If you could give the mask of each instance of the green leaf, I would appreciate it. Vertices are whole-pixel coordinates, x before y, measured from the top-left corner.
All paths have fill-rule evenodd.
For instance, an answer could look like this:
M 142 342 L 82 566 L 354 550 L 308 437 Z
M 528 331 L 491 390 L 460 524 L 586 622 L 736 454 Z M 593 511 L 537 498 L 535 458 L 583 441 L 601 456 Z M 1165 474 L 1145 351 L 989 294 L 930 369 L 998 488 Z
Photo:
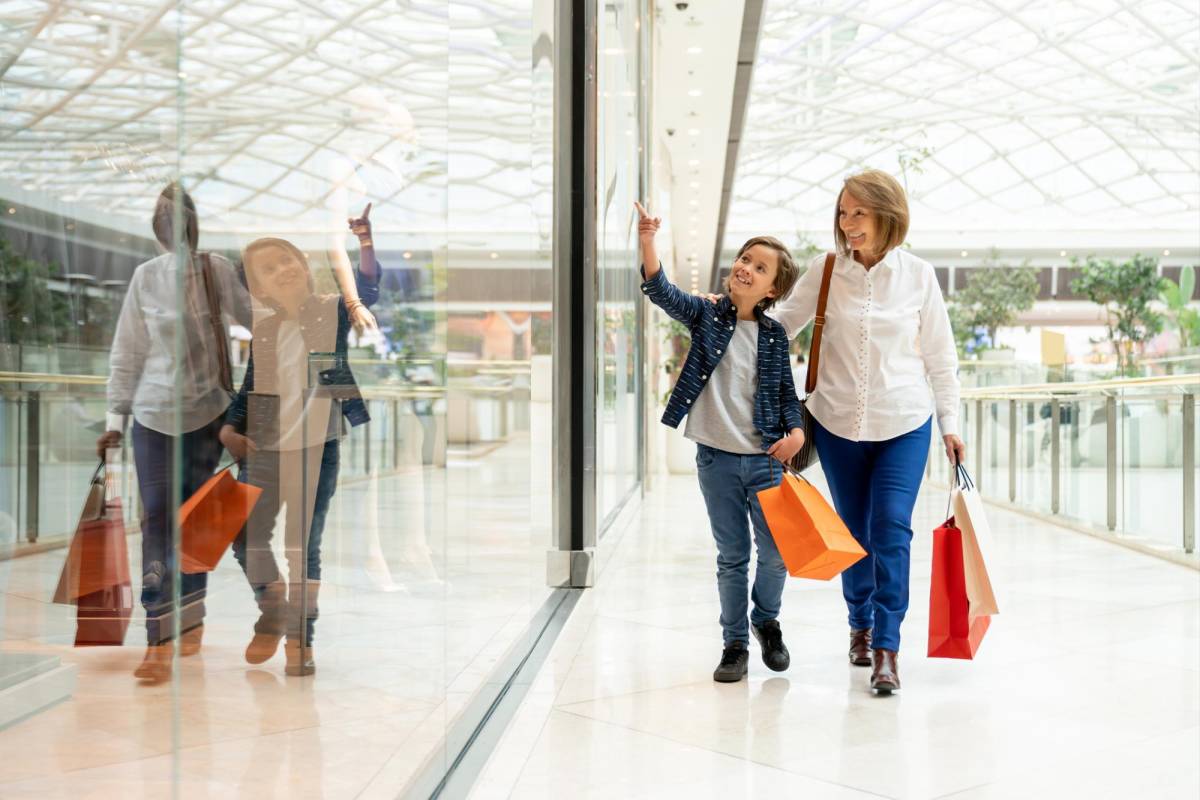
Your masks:
M 1190 302 L 1193 296 L 1195 285 L 1195 268 L 1191 265 L 1187 265 L 1182 268 L 1180 276 L 1179 287 L 1182 303 L 1183 304 Z

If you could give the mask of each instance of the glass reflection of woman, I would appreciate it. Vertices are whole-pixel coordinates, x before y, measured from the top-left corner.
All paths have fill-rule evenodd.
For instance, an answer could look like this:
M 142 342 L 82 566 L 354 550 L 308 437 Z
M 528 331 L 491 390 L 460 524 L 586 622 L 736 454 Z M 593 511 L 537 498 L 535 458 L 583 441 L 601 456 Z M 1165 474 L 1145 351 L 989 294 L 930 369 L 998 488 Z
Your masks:
M 174 512 L 172 469 L 178 445 L 178 496 L 188 498 L 210 477 L 218 463 L 221 449 L 218 435 L 231 395 L 226 321 L 231 320 L 248 327 L 251 321 L 250 300 L 231 263 L 218 255 L 198 252 L 198 216 L 192 198 L 175 184 L 160 193 L 151 223 L 162 254 L 136 267 L 125 296 L 112 345 L 108 386 L 109 430 L 97 440 L 100 455 L 121 442 L 124 417 L 133 416 L 132 438 L 137 477 L 142 501 L 142 603 L 146 612 L 148 651 L 134 675 L 155 684 L 171 676 L 172 638 L 180 631 L 179 653 L 185 657 L 199 651 L 202 637 L 207 574 L 179 574 L 173 546 L 172 516 Z M 181 612 L 176 619 L 173 597 L 178 574 Z
M 354 427 L 370 419 L 347 362 L 348 334 L 355 322 L 354 305 L 342 296 L 317 294 L 305 254 L 287 240 L 264 237 L 248 245 L 243 255 L 244 266 L 251 294 L 270 310 L 255 323 L 245 380 L 228 413 L 219 438 L 232 455 L 244 463 L 240 479 L 264 489 L 243 532 L 234 543 L 234 552 L 255 594 L 261 612 L 245 656 L 254 665 L 269 660 L 286 634 L 286 674 L 307 676 L 315 671 L 312 647 L 321 569 L 320 547 L 326 514 L 336 487 L 343 416 Z M 379 267 L 372 246 L 368 204 L 361 217 L 348 221 L 360 244 L 360 268 L 355 277 L 355 299 L 370 307 L 378 298 Z M 289 579 L 284 583 L 270 546 L 279 507 L 285 507 L 285 547 Z

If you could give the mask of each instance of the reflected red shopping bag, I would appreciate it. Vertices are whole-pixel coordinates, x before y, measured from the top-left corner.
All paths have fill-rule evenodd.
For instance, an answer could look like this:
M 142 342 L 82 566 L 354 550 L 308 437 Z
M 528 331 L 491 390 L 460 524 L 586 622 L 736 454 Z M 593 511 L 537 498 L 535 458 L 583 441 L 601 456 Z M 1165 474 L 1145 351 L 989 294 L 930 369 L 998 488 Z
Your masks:
M 122 645 L 132 615 L 133 603 L 127 546 L 122 507 L 119 497 L 107 498 L 107 477 L 103 460 L 93 475 L 76 530 L 71 542 L 53 599 L 55 603 L 77 605 L 76 646 Z
M 226 550 L 242 529 L 262 492 L 261 488 L 236 481 L 230 466 L 217 472 L 181 506 L 178 515 L 181 546 L 181 572 L 190 574 L 213 571 Z

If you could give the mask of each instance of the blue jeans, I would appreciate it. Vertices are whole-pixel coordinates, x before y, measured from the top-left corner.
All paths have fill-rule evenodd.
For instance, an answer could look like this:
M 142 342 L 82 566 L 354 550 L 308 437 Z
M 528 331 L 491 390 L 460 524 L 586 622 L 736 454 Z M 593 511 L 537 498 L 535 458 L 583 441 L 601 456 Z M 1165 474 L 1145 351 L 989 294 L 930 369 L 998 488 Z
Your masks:
M 749 642 L 747 591 L 751 546 L 751 527 L 757 550 L 757 567 L 751 598 L 754 604 L 749 619 L 756 626 L 778 617 L 787 571 L 766 523 L 756 492 L 778 485 L 782 479 L 782 466 L 767 454 L 739 455 L 698 444 L 696 461 L 701 490 L 704 497 L 717 550 L 717 580 L 721 609 L 720 621 L 724 643 Z
M 257 450 L 240 466 L 239 479 L 263 490 L 244 529 L 233 542 L 233 553 L 244 572 L 263 614 L 254 629 L 259 633 L 286 633 L 298 637 L 303 618 L 309 644 L 313 640 L 315 622 L 318 616 L 317 589 L 311 582 L 321 580 L 321 542 L 327 513 L 336 488 L 340 462 L 339 440 L 332 439 L 316 447 L 321 453 L 311 516 L 306 533 L 298 529 L 293 521 L 304 518 L 296 509 L 289 509 L 285 532 L 285 552 L 288 558 L 290 581 L 287 608 L 281 604 L 282 598 L 269 592 L 269 587 L 280 582 L 281 578 L 271 545 L 276 518 L 284 499 L 281 483 L 279 451 Z M 302 607 L 300 599 L 303 594 L 307 599 L 307 609 Z M 288 456 L 302 459 L 304 450 Z M 301 583 L 310 582 L 302 594 Z
M 910 549 L 912 536 L 911 519 L 930 448 L 931 419 L 917 429 L 889 440 L 855 442 L 836 436 L 818 424 L 814 426 L 816 448 L 838 513 L 868 555 L 841 574 L 843 592 L 849 611 L 849 624 L 852 629 L 872 629 L 872 647 L 896 651 L 900 643 L 900 628 L 909 604 Z
M 187 500 L 210 478 L 219 461 L 222 449 L 217 435 L 224 418 L 219 416 L 207 425 L 180 436 L 180 462 L 172 468 L 176 438 L 145 427 L 135 420 L 132 429 L 133 452 L 143 509 L 142 523 L 142 583 L 141 602 L 145 609 L 148 645 L 157 645 L 172 640 L 175 631 L 174 606 L 174 581 L 178 579 L 182 612 L 178 623 L 181 633 L 203 623 L 208 573 L 181 574 L 175 553 L 173 528 L 176 505 L 172 496 L 172 474 L 178 474 L 180 499 Z

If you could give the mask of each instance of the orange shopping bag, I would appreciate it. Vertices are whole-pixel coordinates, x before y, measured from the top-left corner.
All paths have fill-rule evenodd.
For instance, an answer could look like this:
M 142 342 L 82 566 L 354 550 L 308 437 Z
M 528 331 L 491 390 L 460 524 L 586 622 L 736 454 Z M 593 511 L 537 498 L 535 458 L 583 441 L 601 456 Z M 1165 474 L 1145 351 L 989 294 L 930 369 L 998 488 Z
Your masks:
M 956 510 L 965 511 L 964 499 L 980 508 L 968 512 L 960 529 L 953 515 L 934 531 L 930 599 L 928 657 L 973 659 L 990 624 L 991 617 L 998 609 L 976 534 L 985 524 L 973 485 L 964 468 L 959 465 L 956 469 L 956 487 L 951 491 Z
M 787 468 L 782 481 L 778 486 L 760 491 L 757 495 L 770 531 L 790 575 L 797 577 L 828 580 L 839 574 L 865 556 L 865 552 L 840 518 L 817 489 L 797 472 Z
M 261 488 L 239 482 L 232 476 L 231 465 L 218 471 L 183 504 L 178 513 L 181 547 L 181 571 L 186 574 L 213 571 L 230 544 L 242 529 L 262 492 Z

